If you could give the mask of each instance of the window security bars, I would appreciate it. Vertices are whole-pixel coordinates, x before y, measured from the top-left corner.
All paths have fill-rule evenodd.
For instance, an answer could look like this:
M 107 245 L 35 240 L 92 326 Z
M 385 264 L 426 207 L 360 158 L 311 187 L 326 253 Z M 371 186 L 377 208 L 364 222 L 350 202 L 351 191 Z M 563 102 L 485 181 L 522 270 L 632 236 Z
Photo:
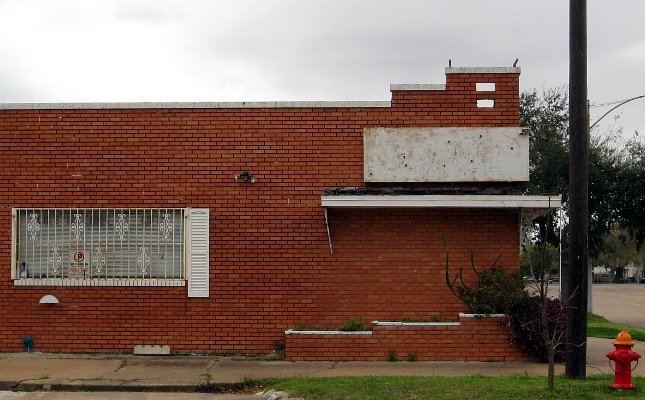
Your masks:
M 184 279 L 184 209 L 17 209 L 16 214 L 16 248 L 17 278 L 85 278 L 127 278 Z

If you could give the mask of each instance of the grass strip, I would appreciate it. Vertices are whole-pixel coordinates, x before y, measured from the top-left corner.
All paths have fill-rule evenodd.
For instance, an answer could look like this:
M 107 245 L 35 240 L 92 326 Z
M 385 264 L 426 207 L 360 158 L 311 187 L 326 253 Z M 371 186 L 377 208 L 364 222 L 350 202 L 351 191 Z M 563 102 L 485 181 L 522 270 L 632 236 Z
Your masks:
M 258 388 L 268 388 L 288 392 L 293 396 L 306 398 L 308 400 L 410 400 L 475 399 L 479 400 L 516 399 L 528 400 L 537 399 L 583 399 L 587 400 L 624 399 L 645 399 L 645 377 L 638 377 L 634 379 L 637 389 L 632 391 L 613 391 L 608 386 L 614 379 L 610 376 L 604 375 L 592 376 L 584 380 L 569 380 L 559 376 L 556 380 L 556 392 L 551 392 L 546 389 L 546 378 L 527 375 L 512 376 L 428 377 L 395 376 L 389 377 L 316 377 L 274 378 L 256 382 Z
M 614 323 L 601 316 L 590 313 L 588 315 L 588 337 L 607 338 L 614 339 L 621 330 L 627 330 L 635 341 L 645 341 L 645 329 L 627 324 Z

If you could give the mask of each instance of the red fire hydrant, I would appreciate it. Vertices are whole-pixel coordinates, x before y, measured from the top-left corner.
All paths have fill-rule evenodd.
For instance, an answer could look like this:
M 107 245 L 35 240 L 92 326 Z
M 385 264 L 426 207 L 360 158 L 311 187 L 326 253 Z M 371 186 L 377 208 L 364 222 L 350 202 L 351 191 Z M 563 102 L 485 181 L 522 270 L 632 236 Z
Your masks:
M 638 360 L 641 356 L 638 353 L 631 350 L 634 344 L 630 334 L 627 331 L 623 330 L 617 336 L 614 342 L 615 350 L 609 352 L 606 356 L 609 360 L 610 366 L 611 367 L 611 360 L 615 361 L 615 369 L 612 368 L 615 372 L 614 383 L 610 385 L 610 388 L 615 389 L 634 389 L 637 387 L 631 382 L 632 374 L 631 362 L 636 361 L 635 369 L 638 364 Z

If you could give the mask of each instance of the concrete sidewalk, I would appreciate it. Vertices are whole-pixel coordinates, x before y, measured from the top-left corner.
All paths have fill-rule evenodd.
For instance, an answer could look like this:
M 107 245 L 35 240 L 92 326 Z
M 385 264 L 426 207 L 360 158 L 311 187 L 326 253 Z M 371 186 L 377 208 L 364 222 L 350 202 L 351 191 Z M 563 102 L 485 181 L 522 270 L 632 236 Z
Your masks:
M 503 375 L 523 374 L 546 375 L 547 365 L 533 362 L 372 362 L 314 362 L 258 361 L 229 357 L 207 356 L 145 356 L 123 355 L 85 355 L 30 353 L 2 353 L 0 357 L 0 390 L 61 390 L 70 391 L 89 390 L 98 391 L 158 391 L 235 390 L 245 378 L 289 377 L 294 376 L 363 376 L 402 375 L 429 376 Z M 608 374 L 612 372 L 604 355 L 613 348 L 611 339 L 590 338 L 588 345 L 588 374 Z M 645 345 L 639 342 L 634 349 L 645 356 Z M 634 375 L 645 376 L 645 368 L 636 368 Z M 563 373 L 563 365 L 556 368 L 557 373 Z

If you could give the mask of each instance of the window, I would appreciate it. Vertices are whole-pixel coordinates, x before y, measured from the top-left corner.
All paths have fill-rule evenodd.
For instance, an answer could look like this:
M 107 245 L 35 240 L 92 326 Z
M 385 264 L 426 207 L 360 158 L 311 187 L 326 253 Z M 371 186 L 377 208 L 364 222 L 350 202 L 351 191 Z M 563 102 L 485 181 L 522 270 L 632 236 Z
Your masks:
M 94 284 L 101 285 L 184 285 L 191 275 L 197 276 L 203 281 L 194 283 L 202 290 L 208 291 L 208 209 L 14 209 L 13 276 L 17 284 L 45 284 L 78 285 Z M 197 215 L 197 220 L 191 223 L 190 218 Z M 197 254 L 191 254 L 191 249 L 197 249 Z M 190 235 L 189 229 L 196 230 Z

